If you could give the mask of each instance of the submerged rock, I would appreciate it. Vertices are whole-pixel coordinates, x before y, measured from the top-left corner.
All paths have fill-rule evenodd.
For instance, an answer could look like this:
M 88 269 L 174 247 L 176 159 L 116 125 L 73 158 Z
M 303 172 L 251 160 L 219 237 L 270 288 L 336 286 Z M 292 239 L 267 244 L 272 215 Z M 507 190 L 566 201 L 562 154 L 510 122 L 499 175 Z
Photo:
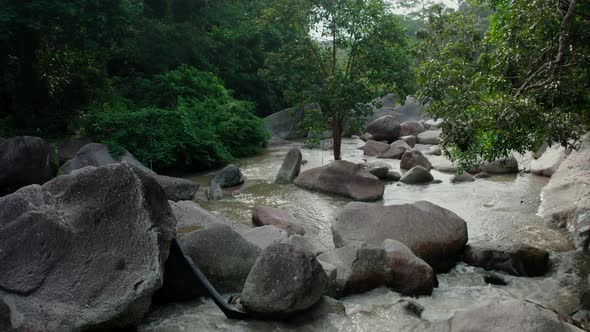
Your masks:
M 281 243 L 270 245 L 261 253 L 249 274 L 244 286 L 240 302 L 246 310 L 257 315 L 273 318 L 283 318 L 310 308 L 319 301 L 326 289 L 328 279 L 322 267 L 314 255 L 304 250 L 298 249 L 288 244 Z
M 384 140 L 392 142 L 398 139 L 401 135 L 401 128 L 400 124 L 394 116 L 390 115 L 386 115 L 372 121 L 372 122 L 368 124 L 366 132 L 373 136 L 373 140 L 379 141 Z
M 226 166 L 212 179 L 211 184 L 215 184 L 222 188 L 228 188 L 238 186 L 244 183 L 244 178 L 240 169 L 237 165 L 230 164 Z
M 213 201 L 222 199 L 224 195 L 222 188 L 217 184 L 215 183 L 211 183 L 207 188 L 205 191 L 206 196 L 209 201 Z
M 290 234 L 296 234 L 305 235 L 305 230 L 303 227 L 291 214 L 284 210 L 266 206 L 258 206 L 253 209 L 252 219 L 253 225 L 260 226 L 271 225 L 285 230 Z
M 364 170 L 361 165 L 352 163 L 347 161 L 340 160 L 321 167 L 310 169 L 303 172 L 295 179 L 294 184 L 305 189 L 313 190 L 335 194 L 361 201 L 375 201 L 382 198 L 384 190 L 384 185 L 378 178 Z
M 288 151 L 283 162 L 276 178 L 275 183 L 280 184 L 289 184 L 299 175 L 301 167 L 302 157 L 301 151 L 297 148 L 294 147 Z
M 429 183 L 433 181 L 434 179 L 431 173 L 427 170 L 421 166 L 414 166 L 411 170 L 407 172 L 401 177 L 400 182 L 408 184 L 420 184 Z
M 348 203 L 337 218 L 332 227 L 332 232 L 335 246 L 339 248 L 357 241 L 380 246 L 385 239 L 397 240 L 411 249 L 414 254 L 424 260 L 438 272 L 447 271 L 455 265 L 467 241 L 467 227 L 465 221 L 451 211 L 426 201 L 421 201 L 411 204 L 392 205 L 386 206 L 355 202 Z
M 496 242 L 477 242 L 479 243 L 468 244 L 464 250 L 463 259 L 467 264 L 481 267 L 487 270 L 500 270 L 516 276 L 534 277 L 544 275 L 549 269 L 549 254 L 547 251 L 523 244 L 518 243 Z
M 467 332 L 475 331 L 498 332 L 512 331 L 527 332 L 584 331 L 562 320 L 561 316 L 556 313 L 537 304 L 521 300 L 513 299 L 484 305 L 473 309 L 457 313 L 449 321 L 449 331 L 454 332 Z
M 52 166 L 52 150 L 49 144 L 44 140 L 38 137 L 24 136 L 19 136 L 10 138 L 0 143 L 0 196 L 11 193 L 24 186 L 32 184 L 43 184 L 54 176 L 55 172 Z
M 451 183 L 456 183 L 471 182 L 475 181 L 475 178 L 473 176 L 466 172 L 464 172 L 458 175 L 454 175 L 450 180 Z
M 31 185 L 0 199 L 0 286 L 3 290 L 0 295 L 0 300 L 9 304 L 13 319 L 7 323 L 17 330 L 36 331 L 102 329 L 107 330 L 139 323 L 151 305 L 151 297 L 162 284 L 164 265 L 174 233 L 175 220 L 163 190 L 154 180 L 143 172 L 127 164 L 116 164 L 97 168 L 85 168 L 57 178 L 41 186 Z

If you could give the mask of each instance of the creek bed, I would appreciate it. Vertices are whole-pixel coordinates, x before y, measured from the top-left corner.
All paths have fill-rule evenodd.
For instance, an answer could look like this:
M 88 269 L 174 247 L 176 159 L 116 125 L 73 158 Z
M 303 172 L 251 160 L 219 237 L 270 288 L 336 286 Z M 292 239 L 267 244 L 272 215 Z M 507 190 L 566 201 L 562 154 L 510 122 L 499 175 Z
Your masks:
M 267 321 L 228 321 L 211 301 L 204 299 L 155 308 L 140 327 L 141 331 L 380 331 L 446 330 L 444 322 L 456 312 L 490 302 L 513 298 L 527 299 L 567 314 L 577 309 L 580 290 L 590 271 L 590 261 L 572 247 L 570 236 L 565 230 L 553 228 L 536 215 L 540 200 L 540 192 L 549 179 L 529 174 L 501 175 L 468 183 L 452 184 L 448 181 L 453 174 L 443 173 L 433 170 L 432 175 L 443 183 L 424 185 L 406 185 L 394 182 L 386 184 L 383 200 L 377 203 L 387 205 L 427 200 L 453 211 L 466 221 L 470 240 L 503 240 L 527 243 L 551 252 L 551 271 L 543 277 L 532 278 L 516 277 L 498 273 L 508 282 L 507 286 L 488 285 L 482 280 L 487 271 L 460 263 L 448 273 L 438 275 L 439 285 L 430 297 L 421 297 L 416 299 L 425 309 L 420 319 L 407 314 L 394 303 L 401 299 L 400 295 L 387 289 L 379 289 L 341 299 L 346 309 L 346 315 L 331 314 L 319 319 L 287 323 Z M 350 200 L 334 196 L 307 191 L 292 185 L 275 185 L 274 179 L 288 150 L 295 144 L 269 148 L 263 155 L 237 161 L 247 179 L 240 191 L 219 201 L 210 202 L 198 195 L 197 202 L 206 209 L 247 224 L 251 224 L 251 209 L 259 204 L 290 210 L 304 225 L 307 232 L 305 236 L 321 251 L 334 248 L 330 227 L 339 210 Z M 357 162 L 380 160 L 389 164 L 399 172 L 399 160 L 377 159 L 363 156 L 363 141 L 356 139 L 343 139 L 342 159 Z M 332 161 L 331 150 L 302 149 L 303 159 L 307 161 L 302 170 L 320 166 Z M 186 176 L 204 187 L 208 184 L 215 172 Z

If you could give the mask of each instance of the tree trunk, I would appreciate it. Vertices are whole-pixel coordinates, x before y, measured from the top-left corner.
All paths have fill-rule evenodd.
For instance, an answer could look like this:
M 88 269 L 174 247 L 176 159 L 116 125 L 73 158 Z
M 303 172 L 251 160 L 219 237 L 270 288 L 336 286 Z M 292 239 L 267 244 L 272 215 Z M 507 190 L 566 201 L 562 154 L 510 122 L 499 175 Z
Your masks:
M 342 121 L 338 116 L 334 116 L 332 122 L 332 128 L 333 148 L 334 160 L 341 160 L 341 145 L 342 125 Z

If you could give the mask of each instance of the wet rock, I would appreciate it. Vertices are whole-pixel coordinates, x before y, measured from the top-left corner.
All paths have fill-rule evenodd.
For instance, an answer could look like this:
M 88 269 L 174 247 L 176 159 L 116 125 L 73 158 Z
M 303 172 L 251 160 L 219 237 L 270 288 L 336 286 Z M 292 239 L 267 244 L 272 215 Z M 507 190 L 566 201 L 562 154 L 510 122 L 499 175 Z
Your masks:
M 375 165 L 368 168 L 367 171 L 371 174 L 382 180 L 384 180 L 387 178 L 389 170 L 389 167 L 385 166 L 381 166 Z
M 169 200 L 174 201 L 192 200 L 198 190 L 199 185 L 190 180 L 160 175 L 153 176 L 158 183 L 162 186 Z
M 464 172 L 458 175 L 454 175 L 450 180 L 451 183 L 456 183 L 471 182 L 475 181 L 474 177 L 469 174 L 470 173 Z
M 273 136 L 288 140 L 300 138 L 306 138 L 309 131 L 300 125 L 303 121 L 305 114 L 305 109 L 310 109 L 317 108 L 320 106 L 316 104 L 310 104 L 305 107 L 289 108 L 272 114 L 264 118 L 264 124 L 267 131 Z
M 442 180 L 438 179 L 434 179 L 431 183 L 432 184 L 438 184 L 442 183 Z
M 11 327 L 24 331 L 42 331 L 98 329 L 107 330 L 139 323 L 151 305 L 151 297 L 162 284 L 164 265 L 174 233 L 175 220 L 163 190 L 153 179 L 141 171 L 127 164 L 116 164 L 98 168 L 85 168 L 57 178 L 41 186 L 36 185 L 28 186 L 0 199 L 0 286 L 2 290 L 0 300 L 10 304 L 12 317 L 18 317 L 8 324 L 19 324 Z
M 586 310 L 590 310 L 590 290 L 588 290 L 581 295 L 580 300 L 580 307 Z
M 410 135 L 415 136 L 425 131 L 424 125 L 418 121 L 407 121 L 405 122 L 404 122 L 400 125 L 401 129 L 400 136 L 408 136 Z
M 291 234 L 287 240 L 282 242 L 285 243 L 292 245 L 296 248 L 307 251 L 315 255 L 316 254 L 316 250 L 312 243 L 305 237 L 303 235 L 297 234 L 293 234 L 292 236 Z
M 406 142 L 409 146 L 413 148 L 416 145 L 417 141 L 417 137 L 413 135 L 408 135 L 410 136 L 404 136 L 400 137 L 400 140 L 402 140 Z
M 301 167 L 302 157 L 301 151 L 297 148 L 293 147 L 295 148 L 290 149 L 284 159 L 282 165 L 276 178 L 275 183 L 280 184 L 289 184 L 299 175 Z
M 382 198 L 384 190 L 384 185 L 378 178 L 364 170 L 361 165 L 342 160 L 333 162 L 328 165 L 307 170 L 303 172 L 294 180 L 294 184 L 305 189 L 340 195 L 361 201 L 375 201 Z
M 439 144 L 440 142 L 440 136 L 442 132 L 439 130 L 429 130 L 418 134 L 417 137 L 418 143 L 423 144 Z
M 401 129 L 400 123 L 397 120 L 395 116 L 387 115 L 376 119 L 368 124 L 366 131 L 373 136 L 373 139 L 377 141 L 384 140 L 391 142 L 395 141 L 400 137 Z
M 322 267 L 314 255 L 306 251 L 298 249 L 288 244 L 280 243 L 269 246 L 260 254 L 245 283 L 241 298 L 241 303 L 246 310 L 259 315 L 274 318 L 286 317 L 310 308 L 319 301 L 326 289 L 328 279 Z
M 513 299 L 488 304 L 469 310 L 457 313 L 449 321 L 449 331 L 454 332 L 481 331 L 494 332 L 514 331 L 527 332 L 583 331 L 582 330 L 570 324 L 563 321 L 558 314 L 537 304 L 521 300 Z
M 495 161 L 487 163 L 481 167 L 481 171 L 491 174 L 507 174 L 518 173 L 519 169 L 517 160 L 514 156 L 510 156 L 506 158 L 501 158 Z
M 361 293 L 376 288 L 384 286 L 391 288 L 405 295 L 430 295 L 433 288 L 433 272 L 429 265 L 412 254 L 411 250 L 394 240 L 399 245 L 389 244 L 387 249 L 380 247 L 358 242 L 326 252 L 318 256 L 318 261 L 329 263 L 337 268 L 336 279 L 335 296 L 339 297 L 357 293 Z
M 397 172 L 390 170 L 387 174 L 386 180 L 391 181 L 399 181 L 401 179 L 401 175 Z
M 375 141 L 373 140 L 369 140 L 365 145 L 363 148 L 364 155 L 369 156 L 379 156 L 385 152 L 390 149 L 391 146 L 387 143 Z
M 538 211 L 538 214 L 555 225 L 560 227 L 564 227 L 574 230 L 574 238 L 577 248 L 587 247 L 589 242 L 590 222 L 590 135 L 585 135 L 582 139 L 578 150 L 573 150 L 553 175 L 547 185 L 544 187 L 541 195 L 542 201 Z
M 480 172 L 478 173 L 473 177 L 476 179 L 481 179 L 488 178 L 491 176 L 488 173 L 484 172 Z
M 10 138 L 0 143 L 0 196 L 11 193 L 24 186 L 32 184 L 42 184 L 52 178 L 55 173 L 51 164 L 52 154 L 52 150 L 49 144 L 44 140 L 38 137 L 24 136 L 20 136 Z
M 402 157 L 405 153 L 407 151 L 411 149 L 411 148 L 405 141 L 401 140 L 397 140 L 391 144 L 388 150 L 382 153 L 379 157 L 380 158 L 398 159 L 402 159 Z
M 508 284 L 507 283 L 503 278 L 498 275 L 494 274 L 486 274 L 483 279 L 487 284 L 491 284 L 496 285 L 505 286 Z
M 400 164 L 400 168 L 409 170 L 417 166 L 421 166 L 430 172 L 432 166 L 430 162 L 419 150 L 413 149 L 409 149 L 402 156 Z
M 215 183 L 211 183 L 210 185 L 205 191 L 206 196 L 209 201 L 213 201 L 222 199 L 224 195 L 223 191 L 219 185 Z
M 247 240 L 229 226 L 220 224 L 218 225 L 213 225 L 204 229 L 185 234 L 179 235 L 179 240 L 185 251 L 197 265 L 216 289 L 221 293 L 232 292 L 240 292 L 248 275 L 260 253 L 261 249 Z M 180 285 L 183 287 L 191 287 L 195 285 Z
M 267 225 L 265 226 L 257 227 L 249 230 L 243 233 L 245 239 L 259 248 L 264 249 L 272 244 L 277 243 L 282 243 L 287 241 L 289 237 L 289 233 L 285 230 L 271 225 Z
M 420 184 L 429 183 L 433 181 L 434 179 L 431 173 L 427 170 L 421 166 L 415 166 L 401 177 L 400 182 L 408 184 Z
M 277 227 L 277 228 L 286 230 L 290 234 L 296 234 L 305 235 L 305 230 L 303 227 L 291 214 L 284 210 L 266 206 L 258 206 L 253 209 L 252 219 L 253 225 L 260 226 L 271 225 Z
M 518 243 L 498 242 L 478 242 L 466 246 L 463 256 L 463 259 L 467 264 L 481 267 L 487 270 L 498 270 L 506 272 L 513 275 L 520 276 L 532 277 L 544 275 L 549 269 L 549 252 L 527 245 Z
M 437 271 L 447 271 L 455 265 L 467 241 L 467 227 L 465 221 L 452 212 L 439 206 L 426 201 L 421 201 L 411 204 L 382 206 L 375 204 L 352 202 L 345 206 L 332 227 L 332 232 L 335 246 L 339 248 L 357 241 L 376 245 L 380 245 L 386 239 L 396 240 L 406 245 L 417 256 L 424 260 Z
M 533 174 L 546 176 L 551 177 L 557 170 L 561 164 L 567 157 L 566 149 L 563 146 L 555 145 L 548 149 L 543 153 L 541 157 L 531 162 L 531 171 Z
M 424 307 L 415 301 L 413 300 L 407 299 L 403 299 L 396 302 L 401 305 L 404 310 L 408 313 L 415 316 L 416 317 L 421 318 L 421 316 L 424 310 Z
M 237 165 L 229 164 L 222 169 L 213 179 L 210 184 L 217 184 L 221 189 L 226 188 L 238 186 L 244 183 L 244 178 L 240 169 Z

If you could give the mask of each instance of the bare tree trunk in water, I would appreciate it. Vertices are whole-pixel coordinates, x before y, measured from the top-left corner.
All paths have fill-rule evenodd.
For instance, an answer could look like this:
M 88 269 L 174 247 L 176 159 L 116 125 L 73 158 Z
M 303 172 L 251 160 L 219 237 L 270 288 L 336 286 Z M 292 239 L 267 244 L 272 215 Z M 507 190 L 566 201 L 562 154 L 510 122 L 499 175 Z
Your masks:
M 335 115 L 332 120 L 332 128 L 333 148 L 334 160 L 341 160 L 341 144 L 342 126 L 342 122 L 340 118 L 336 115 Z

